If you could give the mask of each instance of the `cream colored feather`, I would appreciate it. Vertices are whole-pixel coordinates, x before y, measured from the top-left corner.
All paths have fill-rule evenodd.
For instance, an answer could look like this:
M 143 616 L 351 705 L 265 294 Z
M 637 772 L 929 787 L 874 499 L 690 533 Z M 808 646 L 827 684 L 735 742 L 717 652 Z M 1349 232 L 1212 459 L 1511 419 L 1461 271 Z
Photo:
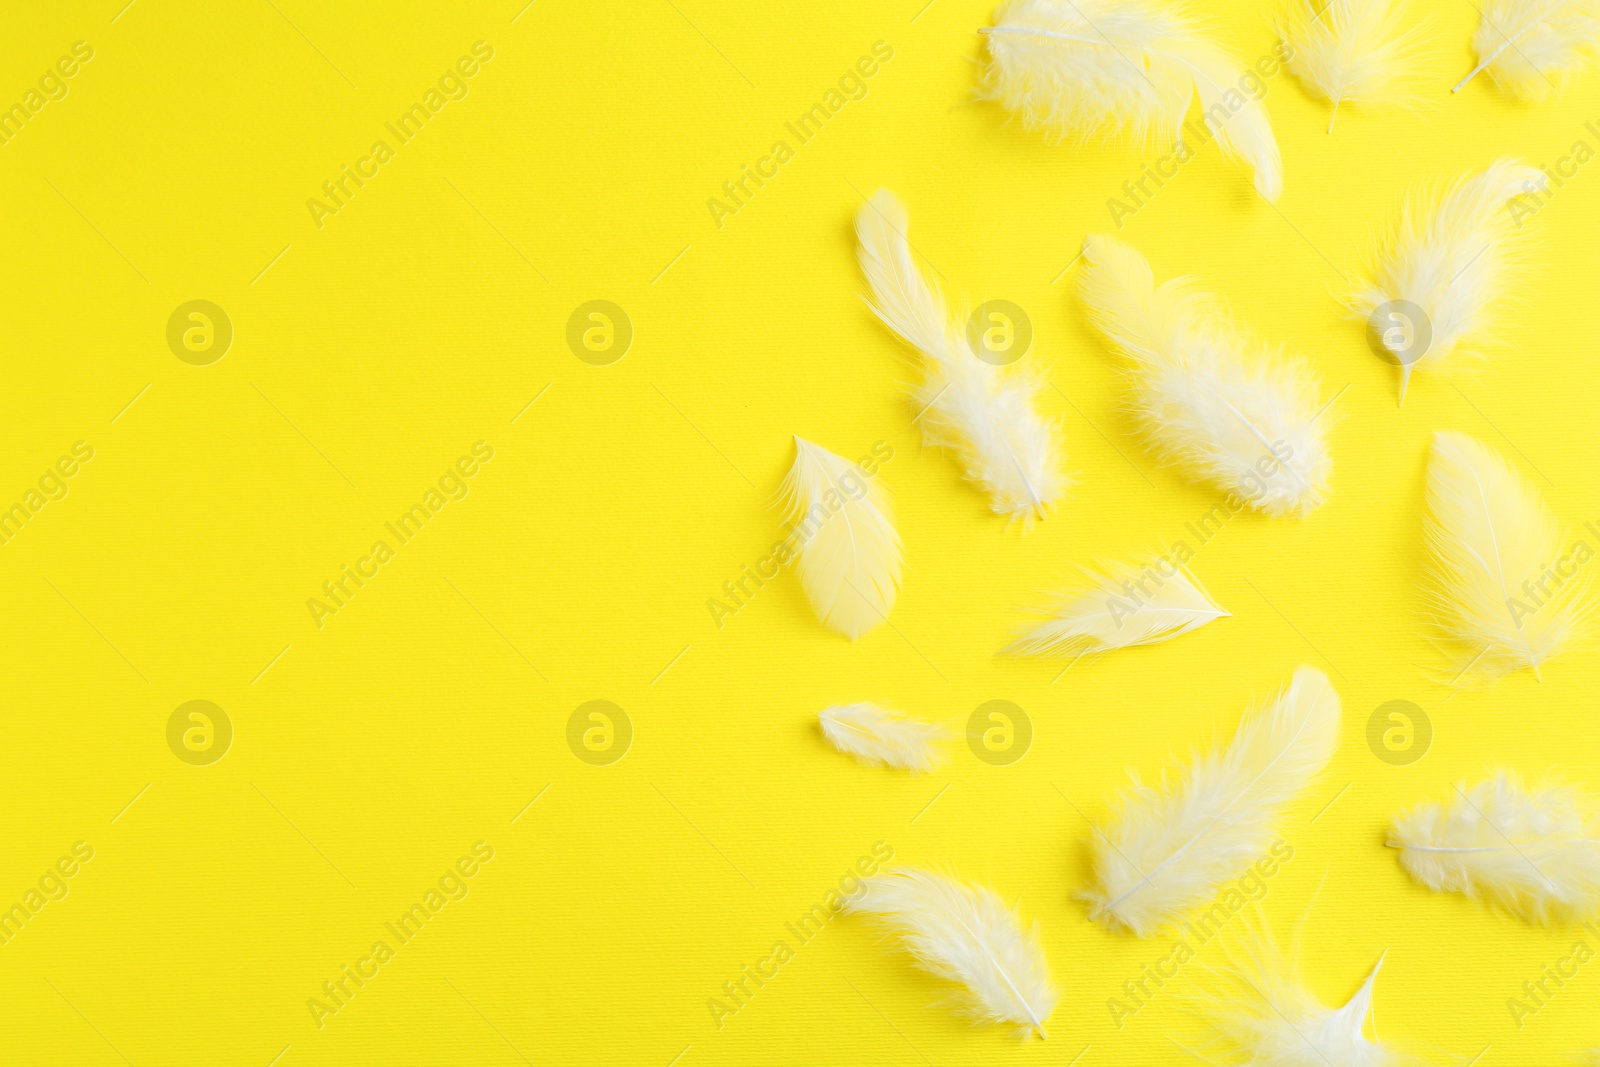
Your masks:
M 1280 33 L 1293 50 L 1289 65 L 1306 89 L 1334 104 L 1328 129 L 1331 134 L 1340 106 L 1346 102 L 1363 107 L 1378 105 L 1414 106 L 1418 101 L 1417 87 L 1421 77 L 1421 26 L 1408 26 L 1406 0 L 1294 0 Z
M 885 489 L 856 464 L 797 436 L 795 461 L 780 490 L 792 522 L 800 532 L 799 574 L 803 589 L 823 625 L 854 640 L 886 619 L 897 596 L 902 566 L 902 550 Z
M 1086 572 L 1083 585 L 1059 595 L 1051 618 L 1026 632 L 1004 651 L 1022 655 L 1082 655 L 1163 642 L 1230 614 L 1215 603 L 1191 576 L 1180 567 L 1151 556 L 1136 564 L 1121 562 L 1105 563 L 1101 573 Z
M 998 367 L 977 357 L 963 327 L 950 319 L 940 291 L 924 278 L 911 256 L 905 208 L 891 193 L 881 189 L 859 210 L 856 219 L 860 264 L 873 292 L 873 309 L 890 329 L 922 353 L 924 376 L 912 393 L 925 443 L 954 450 L 968 480 L 989 495 L 993 511 L 1027 522 L 1042 515 L 1064 494 L 1072 482 L 1061 470 L 1061 451 L 1055 426 L 1034 409 L 1040 382 L 1031 370 L 1018 363 Z
M 1482 356 L 1503 309 L 1505 293 L 1520 274 L 1526 251 L 1521 228 L 1510 206 L 1520 198 L 1535 198 L 1548 184 L 1545 173 L 1512 159 L 1502 159 L 1483 171 L 1458 180 L 1442 197 L 1432 191 L 1412 195 L 1382 244 L 1386 247 L 1374 278 L 1350 300 L 1353 310 L 1368 321 L 1401 369 L 1400 399 L 1402 403 L 1413 369 L 1428 372 L 1448 370 L 1458 355 Z
M 1473 42 L 1480 63 L 1452 90 L 1458 92 L 1485 68 L 1502 91 L 1518 99 L 1537 100 L 1565 89 L 1582 71 L 1600 61 L 1600 0 L 1488 0 L 1481 7 L 1480 23 Z
M 980 1023 L 1012 1023 L 1024 1038 L 1033 1030 L 1046 1037 L 1044 1026 L 1057 1000 L 1036 924 L 1026 931 L 1011 908 L 989 888 L 964 884 L 956 879 L 928 871 L 907 868 L 888 871 L 866 880 L 862 895 L 848 900 L 847 911 L 874 916 L 883 927 L 894 933 L 921 968 L 960 987 L 954 1002 L 957 1010 Z
M 1207 481 L 1272 516 L 1307 512 L 1320 504 L 1326 490 L 1331 464 L 1319 419 L 1322 409 L 1317 378 L 1303 360 L 1284 360 L 1235 326 L 1214 298 L 1183 277 L 1155 286 L 1149 262 L 1137 251 L 1111 237 L 1092 235 L 1086 240 L 1082 293 L 1095 324 L 1131 359 L 1132 412 L 1157 453 L 1195 479 Z
M 1182 6 L 1146 0 L 1012 0 L 997 11 L 996 26 L 984 27 L 989 54 L 981 92 L 1021 118 L 1025 127 L 1080 141 L 1129 133 L 1138 141 L 1183 142 L 1183 125 L 1195 98 L 1222 150 L 1252 168 L 1256 190 L 1274 203 L 1282 192 L 1282 161 L 1264 104 L 1246 92 L 1249 81 L 1244 67 L 1204 35 L 1198 23 Z
M 949 734 L 943 726 L 914 719 L 871 703 L 831 706 L 818 714 L 824 737 L 839 751 L 855 756 L 861 763 L 884 765 L 908 769 L 915 773 L 928 773 L 945 759 L 939 745 Z
M 1425 535 L 1429 550 L 1429 594 L 1436 623 L 1449 642 L 1461 650 L 1459 659 L 1450 669 L 1453 681 L 1493 679 L 1524 668 L 1535 671 L 1581 633 L 1590 611 L 1590 576 L 1580 568 L 1593 553 L 1583 541 L 1566 546 L 1559 523 L 1533 486 L 1498 453 L 1463 433 L 1443 430 L 1435 434 L 1428 471 Z
M 1271 847 L 1273 827 L 1284 808 L 1320 773 L 1339 746 L 1341 700 L 1324 673 L 1303 665 L 1272 703 L 1245 718 L 1228 747 L 1195 756 L 1190 766 L 1158 790 L 1137 780 L 1122 799 L 1120 815 L 1106 828 L 1097 830 L 1092 847 L 1096 884 L 1083 895 L 1092 905 L 1091 916 L 1111 928 L 1125 928 L 1144 938 L 1179 919 L 1185 911 L 1212 899 L 1223 882 L 1238 876 Z
M 1459 785 L 1443 803 L 1427 803 L 1395 818 L 1389 846 L 1400 849 L 1400 864 L 1416 881 L 1437 892 L 1456 892 L 1493 902 L 1519 918 L 1538 923 L 1584 921 L 1600 914 L 1600 822 L 1594 801 L 1563 785 L 1546 785 L 1531 791 L 1511 772 L 1502 772 L 1467 789 Z

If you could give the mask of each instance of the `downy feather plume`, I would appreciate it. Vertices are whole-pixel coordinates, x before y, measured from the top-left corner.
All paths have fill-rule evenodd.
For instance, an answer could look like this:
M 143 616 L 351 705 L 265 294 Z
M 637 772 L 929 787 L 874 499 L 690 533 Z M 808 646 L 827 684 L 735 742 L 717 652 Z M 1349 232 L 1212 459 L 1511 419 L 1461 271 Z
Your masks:
M 868 702 L 830 707 L 819 713 L 820 726 L 825 737 L 839 751 L 855 756 L 861 763 L 883 765 L 908 769 L 915 773 L 927 773 L 944 760 L 944 755 L 939 746 L 948 733 L 940 724 L 920 721 Z
M 1120 813 L 1108 827 L 1097 830 L 1092 846 L 1096 884 L 1083 895 L 1092 904 L 1091 916 L 1111 928 L 1125 928 L 1144 938 L 1178 919 L 1188 909 L 1211 900 L 1223 882 L 1237 877 L 1270 848 L 1278 815 L 1326 765 L 1339 744 L 1341 703 L 1325 673 L 1304 665 L 1272 703 L 1245 718 L 1228 747 L 1196 755 L 1187 769 L 1176 774 L 1160 789 L 1135 781 L 1122 799 Z
M 963 326 L 966 316 L 951 320 L 938 288 L 926 280 L 911 257 L 905 207 L 890 193 L 880 189 L 856 215 L 860 265 L 873 292 L 873 309 L 890 329 L 923 354 L 923 380 L 911 391 L 925 443 L 954 450 L 968 480 L 988 495 L 994 512 L 1027 521 L 1042 517 L 1072 483 L 1061 471 L 1061 452 L 1054 425 L 1036 412 L 1033 402 L 1041 384 L 1033 372 L 1019 363 L 995 366 L 979 357 Z
M 1593 800 L 1564 785 L 1546 785 L 1531 791 L 1512 773 L 1502 772 L 1469 788 L 1460 785 L 1445 802 L 1424 804 L 1395 818 L 1389 845 L 1400 850 L 1400 863 L 1414 880 L 1437 892 L 1458 892 L 1498 904 L 1511 914 L 1535 923 L 1584 921 L 1600 914 L 1600 823 Z
M 1448 369 L 1457 354 L 1482 356 L 1503 309 L 1504 296 L 1520 272 L 1525 255 L 1522 227 L 1537 209 L 1548 179 L 1541 170 L 1504 158 L 1483 171 L 1458 180 L 1442 197 L 1433 191 L 1412 194 L 1383 242 L 1386 249 L 1373 279 L 1349 301 L 1353 310 L 1367 321 L 1382 349 L 1401 366 L 1400 399 L 1402 403 L 1413 370 L 1439 371 Z
M 854 640 L 886 619 L 896 599 L 902 569 L 902 550 L 885 489 L 856 464 L 797 436 L 795 461 L 780 490 L 790 519 L 800 536 L 798 569 L 803 588 L 821 624 Z
M 1488 0 L 1482 5 L 1480 23 L 1472 44 L 1481 61 L 1452 91 L 1460 91 L 1478 74 L 1486 69 L 1499 87 L 1510 96 L 1524 100 L 1537 100 L 1565 89 L 1584 70 L 1600 60 L 1600 0 Z
M 1150 557 L 1136 564 L 1121 562 L 1102 564 L 1102 573 L 1086 572 L 1084 581 L 1078 588 L 1059 594 L 1050 618 L 1022 635 L 1004 651 L 1020 655 L 1083 655 L 1166 641 L 1228 615 L 1185 570 L 1160 558 Z
M 960 987 L 952 1002 L 958 1011 L 977 1022 L 1014 1025 L 1024 1039 L 1033 1030 L 1045 1037 L 1044 1023 L 1058 999 L 1042 948 L 1037 924 L 1026 931 L 1011 908 L 990 888 L 966 884 L 937 873 L 907 868 L 887 871 L 865 880 L 861 895 L 848 899 L 847 911 L 872 915 L 880 925 L 897 936 L 919 967 Z
M 1281 157 L 1264 104 L 1248 90 L 1252 74 L 1205 36 L 1199 24 L 1182 6 L 1147 0 L 1012 0 L 998 9 L 995 26 L 984 27 L 989 55 L 982 82 L 981 94 L 1019 117 L 1027 130 L 1039 129 L 1056 138 L 1082 141 L 1129 134 L 1138 142 L 1178 143 L 1181 151 L 1199 146 L 1186 141 L 1184 122 L 1197 95 L 1205 125 L 1224 153 L 1250 166 L 1258 193 L 1275 203 L 1283 191 Z
M 1421 26 L 1407 27 L 1406 0 L 1294 0 L 1280 34 L 1293 51 L 1289 66 L 1308 91 L 1334 104 L 1328 129 L 1330 134 L 1340 106 L 1347 101 L 1355 106 L 1390 105 L 1414 106 L 1418 99 L 1415 87 L 1419 79 Z
M 1138 251 L 1108 236 L 1092 235 L 1086 241 L 1082 293 L 1095 324 L 1131 361 L 1132 413 L 1157 453 L 1193 478 L 1209 482 L 1270 515 L 1303 514 L 1321 503 L 1332 465 L 1324 441 L 1318 380 L 1304 361 L 1282 359 L 1234 325 L 1215 298 L 1184 277 L 1156 286 L 1149 263 Z
M 1560 524 L 1533 486 L 1498 453 L 1463 433 L 1443 430 L 1435 434 L 1428 470 L 1425 536 L 1429 549 L 1429 596 L 1433 615 L 1442 634 L 1461 651 L 1458 661 L 1449 668 L 1453 681 L 1493 679 L 1518 670 L 1532 669 L 1537 677 L 1540 666 L 1580 634 L 1589 612 L 1589 576 L 1580 569 L 1594 553 L 1582 540 L 1570 547 L 1564 542 Z

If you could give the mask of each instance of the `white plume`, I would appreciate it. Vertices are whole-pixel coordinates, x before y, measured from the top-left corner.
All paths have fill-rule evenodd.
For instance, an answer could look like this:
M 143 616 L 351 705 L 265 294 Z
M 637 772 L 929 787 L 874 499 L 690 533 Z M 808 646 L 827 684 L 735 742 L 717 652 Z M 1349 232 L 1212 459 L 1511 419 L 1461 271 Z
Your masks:
M 1358 106 L 1387 105 L 1415 106 L 1419 98 L 1416 89 L 1420 76 L 1422 26 L 1408 25 L 1406 0 L 1294 0 L 1280 33 L 1292 49 L 1291 68 L 1308 91 L 1334 104 L 1328 129 L 1331 133 L 1340 106 L 1346 101 Z
M 1481 61 L 1452 91 L 1459 91 L 1485 68 L 1503 92 L 1522 100 L 1538 100 L 1564 89 L 1584 70 L 1600 60 L 1600 0 L 1488 0 L 1481 7 L 1480 24 L 1472 44 Z
M 1581 633 L 1590 611 L 1590 576 L 1580 568 L 1594 553 L 1584 541 L 1565 546 L 1559 522 L 1532 485 L 1498 453 L 1463 433 L 1443 431 L 1435 433 L 1428 470 L 1425 536 L 1430 551 L 1429 592 L 1434 617 L 1445 638 L 1462 649 L 1461 657 L 1451 669 L 1454 681 L 1492 679 L 1523 668 L 1535 671 Z
M 1594 802 L 1571 788 L 1552 784 L 1531 791 L 1511 772 L 1500 772 L 1468 789 L 1460 785 L 1444 803 L 1427 803 L 1395 818 L 1389 845 L 1400 850 L 1400 863 L 1415 880 L 1437 892 L 1457 892 L 1496 903 L 1512 914 L 1535 923 L 1584 921 L 1600 914 L 1600 825 Z
M 889 328 L 923 354 L 924 378 L 912 391 L 925 443 L 954 450 L 969 481 L 989 495 L 994 512 L 1027 521 L 1040 516 L 1063 495 L 1072 482 L 1061 471 L 1061 451 L 1053 424 L 1038 414 L 1033 404 L 1041 382 L 1019 363 L 997 366 L 978 358 L 962 324 L 951 320 L 937 287 L 926 281 L 911 257 L 905 208 L 890 192 L 881 189 L 856 213 L 860 264 L 873 292 L 873 309 Z
M 1202 33 L 1199 25 L 1181 6 L 1144 0 L 1012 0 L 997 11 L 996 26 L 984 27 L 990 59 L 983 76 L 982 94 L 1020 117 L 1025 127 L 1081 142 L 1100 136 L 1130 134 L 1139 141 L 1173 138 L 1184 144 L 1184 122 L 1197 95 L 1206 124 L 1224 152 L 1251 167 L 1258 193 L 1274 203 L 1282 192 L 1282 162 L 1265 107 L 1249 87 L 1254 76 Z
M 1021 655 L 1082 655 L 1167 641 L 1228 614 L 1179 566 L 1153 556 L 1136 563 L 1114 562 L 1102 565 L 1102 573 L 1086 572 L 1082 587 L 1059 594 L 1050 619 L 1025 632 L 1006 651 Z
M 868 702 L 830 707 L 819 713 L 821 729 L 828 741 L 841 752 L 853 755 L 863 764 L 878 764 L 909 769 L 914 773 L 927 773 L 945 758 L 938 745 L 947 737 L 947 731 L 939 724 L 920 721 Z
M 1332 466 L 1320 424 L 1319 382 L 1303 360 L 1283 360 L 1233 325 L 1214 297 L 1197 289 L 1191 279 L 1177 278 L 1155 286 L 1149 262 L 1138 251 L 1108 236 L 1091 235 L 1086 242 L 1082 294 L 1097 327 L 1131 359 L 1132 412 L 1157 452 L 1193 478 L 1210 482 L 1272 516 L 1307 512 L 1321 503 Z
M 856 464 L 797 436 L 795 461 L 780 490 L 790 519 L 802 534 L 798 570 L 804 591 L 823 625 L 854 640 L 885 620 L 896 599 L 902 569 L 902 548 L 884 488 Z
M 1483 171 L 1458 180 L 1442 197 L 1431 191 L 1412 194 L 1383 242 L 1385 249 L 1374 278 L 1350 300 L 1353 310 L 1364 318 L 1401 369 L 1400 398 L 1402 402 L 1413 370 L 1445 370 L 1458 353 L 1482 356 L 1504 304 L 1504 295 L 1521 271 L 1526 252 L 1521 230 L 1527 219 L 1516 208 L 1531 214 L 1539 204 L 1537 195 L 1547 187 L 1547 177 L 1541 170 L 1504 158 Z
M 1098 830 L 1091 846 L 1097 884 L 1083 894 L 1092 904 L 1091 916 L 1113 928 L 1124 927 L 1143 937 L 1180 918 L 1185 910 L 1210 900 L 1223 882 L 1239 875 L 1270 848 L 1273 826 L 1282 811 L 1326 765 L 1339 744 L 1341 703 L 1325 673 L 1303 665 L 1272 703 L 1245 718 L 1228 748 L 1197 755 L 1185 772 L 1175 774 L 1160 790 L 1137 780 L 1122 800 L 1120 814 L 1108 828 Z
M 1036 924 L 1026 932 L 1014 912 L 988 887 L 966 885 L 950 877 L 918 869 L 896 869 L 865 880 L 863 892 L 845 905 L 850 912 L 870 914 L 896 935 L 920 967 L 938 977 L 957 984 L 956 1009 L 981 1023 L 1013 1023 L 1024 1038 L 1035 1029 L 1045 1038 L 1044 1024 L 1057 1000 Z

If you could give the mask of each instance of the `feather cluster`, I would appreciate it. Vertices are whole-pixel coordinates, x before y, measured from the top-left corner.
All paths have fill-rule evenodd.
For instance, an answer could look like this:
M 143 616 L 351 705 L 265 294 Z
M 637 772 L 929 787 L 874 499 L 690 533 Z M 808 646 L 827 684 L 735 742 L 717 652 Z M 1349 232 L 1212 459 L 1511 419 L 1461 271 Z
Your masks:
M 1282 192 L 1282 160 L 1264 104 L 1245 89 L 1250 82 L 1243 67 L 1202 33 L 1197 23 L 1178 6 L 1146 0 L 1010 0 L 997 13 L 995 26 L 985 28 L 989 57 L 982 83 L 982 94 L 1020 117 L 1025 127 L 1076 140 L 1128 134 L 1141 141 L 1171 138 L 1183 143 L 1183 125 L 1196 96 L 1207 123 L 1223 152 L 1251 167 L 1257 192 L 1274 203 Z
M 1437 892 L 1457 892 L 1491 901 L 1516 916 L 1535 923 L 1582 921 L 1600 915 L 1600 823 L 1593 800 L 1561 784 L 1529 789 L 1512 773 L 1502 772 L 1469 788 L 1457 785 L 1455 795 L 1443 803 L 1427 803 L 1395 818 L 1389 845 L 1400 850 L 1400 863 L 1415 880 Z
M 1072 483 L 1061 471 L 1061 450 L 1054 425 L 1034 409 L 1040 382 L 1023 364 L 996 365 L 979 358 L 965 329 L 951 318 L 939 290 L 924 278 L 913 259 L 907 235 L 908 219 L 902 203 L 882 189 L 859 209 L 856 219 L 860 264 L 873 293 L 873 309 L 886 325 L 923 355 L 923 380 L 912 391 L 925 443 L 954 450 L 969 481 L 988 495 L 994 512 L 1026 521 L 1045 514 Z
M 1320 773 L 1339 746 L 1341 702 L 1325 673 L 1304 665 L 1272 703 L 1244 719 L 1228 747 L 1198 755 L 1161 790 L 1136 781 L 1122 800 L 1120 815 L 1106 828 L 1098 830 L 1092 846 L 1096 884 L 1084 894 L 1092 905 L 1091 916 L 1114 928 L 1125 928 L 1146 937 L 1180 918 L 1186 910 L 1210 900 L 1223 882 L 1239 875 L 1270 848 L 1273 827 L 1282 810 Z
M 1461 658 L 1451 669 L 1455 679 L 1490 680 L 1521 669 L 1535 670 L 1581 633 L 1590 609 L 1590 576 L 1580 569 L 1591 551 L 1580 541 L 1571 549 L 1564 545 L 1559 522 L 1531 484 L 1498 453 L 1463 433 L 1443 430 L 1435 434 L 1427 477 L 1428 512 L 1424 531 L 1430 552 L 1429 577 L 1433 616 L 1446 639 L 1463 649 Z
M 1087 572 L 1082 586 L 1059 595 L 1049 619 L 1026 632 L 1004 651 L 1020 655 L 1085 655 L 1166 641 L 1228 615 L 1190 575 L 1174 563 L 1151 557 L 1136 563 L 1116 562 L 1105 564 L 1101 573 Z
M 1419 26 L 1407 26 L 1406 0 L 1295 0 L 1280 33 L 1293 51 L 1289 66 L 1308 91 L 1334 104 L 1329 126 L 1331 132 L 1340 106 L 1347 101 L 1355 106 L 1414 105 L 1421 59 Z
M 827 740 L 839 751 L 855 756 L 860 762 L 908 769 L 915 773 L 928 773 L 944 759 L 939 745 L 949 734 L 940 724 L 920 721 L 871 703 L 831 706 L 819 714 L 820 727 Z
M 1304 361 L 1282 359 L 1235 326 L 1212 295 L 1200 291 L 1190 279 L 1176 278 L 1156 287 L 1149 263 L 1138 251 L 1110 237 L 1094 235 L 1086 239 L 1082 294 L 1097 327 L 1131 360 L 1132 412 L 1157 453 L 1195 478 L 1211 483 L 1270 515 L 1305 513 L 1323 501 L 1331 467 L 1320 417 L 1319 382 Z
M 1025 931 L 1012 909 L 990 888 L 966 884 L 938 873 L 909 868 L 888 871 L 865 880 L 863 892 L 845 905 L 850 912 L 870 915 L 895 935 L 921 968 L 958 986 L 957 1006 L 977 1022 L 1014 1025 L 1023 1038 L 1034 1030 L 1045 1038 L 1044 1024 L 1058 999 L 1036 927 Z
M 1600 0 L 1489 0 L 1481 8 L 1481 20 L 1473 42 L 1480 63 L 1453 90 L 1458 91 L 1485 69 L 1504 92 L 1521 100 L 1537 100 L 1562 90 L 1584 70 L 1600 60 Z

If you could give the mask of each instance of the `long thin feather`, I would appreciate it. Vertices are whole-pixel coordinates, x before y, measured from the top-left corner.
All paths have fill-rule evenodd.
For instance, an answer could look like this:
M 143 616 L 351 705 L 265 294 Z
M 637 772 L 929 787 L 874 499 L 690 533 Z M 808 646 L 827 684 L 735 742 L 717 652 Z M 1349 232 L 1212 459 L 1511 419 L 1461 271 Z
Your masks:
M 839 751 L 855 756 L 861 763 L 883 765 L 908 769 L 915 773 L 927 773 L 944 760 L 940 745 L 948 733 L 942 725 L 917 720 L 871 703 L 831 706 L 818 714 L 824 737 Z
M 1295 0 L 1280 32 L 1293 51 L 1288 65 L 1308 90 L 1334 104 L 1329 126 L 1330 134 L 1340 107 L 1345 102 L 1364 107 L 1377 105 L 1416 106 L 1421 61 L 1421 27 L 1407 24 L 1406 0 Z
M 907 868 L 888 871 L 866 880 L 862 894 L 847 903 L 847 911 L 874 916 L 882 926 L 896 934 L 919 967 L 958 986 L 957 1010 L 979 1022 L 1014 1024 L 1023 1038 L 1036 1029 L 1045 1038 L 1044 1024 L 1058 999 L 1043 951 L 1037 924 L 1025 931 L 1013 910 L 991 889 L 924 870 Z
M 1151 557 L 1137 563 L 1115 562 L 1104 564 L 1102 572 L 1086 572 L 1083 585 L 1059 594 L 1050 619 L 1028 630 L 1004 651 L 1020 655 L 1082 655 L 1163 642 L 1228 615 L 1187 572 L 1173 564 L 1169 575 L 1162 559 Z
M 1506 94 L 1525 100 L 1537 100 L 1562 91 L 1584 70 L 1600 61 L 1600 0 L 1488 0 L 1482 5 L 1480 23 L 1473 42 L 1480 63 L 1452 90 L 1458 92 L 1485 69 Z
M 937 287 L 926 280 L 911 257 L 905 208 L 891 193 L 880 189 L 856 214 L 860 264 L 873 292 L 873 309 L 890 329 L 923 354 L 923 380 L 912 391 L 925 443 L 954 450 L 968 480 L 989 495 L 994 512 L 1027 521 L 1044 515 L 1072 483 L 1061 471 L 1061 451 L 1055 426 L 1036 412 L 1034 401 L 1041 384 L 1033 372 L 1019 363 L 998 367 L 979 358 L 961 325 L 951 319 Z
M 1583 542 L 1570 548 L 1564 544 L 1560 524 L 1536 490 L 1503 456 L 1467 435 L 1452 430 L 1435 433 L 1428 470 L 1425 536 L 1430 550 L 1429 595 L 1435 620 L 1444 637 L 1462 652 L 1451 668 L 1452 681 L 1493 679 L 1524 668 L 1535 671 L 1582 632 L 1590 610 L 1590 576 L 1580 568 L 1592 552 Z
M 1096 326 L 1132 360 L 1133 414 L 1156 451 L 1193 478 L 1210 482 L 1272 516 L 1308 512 L 1322 501 L 1332 464 L 1324 440 L 1318 380 L 1303 360 L 1284 360 L 1233 325 L 1216 300 L 1183 277 L 1155 285 L 1149 262 L 1138 251 L 1108 236 L 1092 235 L 1086 241 L 1082 293 Z
M 1507 291 L 1522 272 L 1527 249 L 1520 218 L 1511 206 L 1520 203 L 1532 209 L 1549 180 L 1543 172 L 1512 159 L 1501 159 L 1483 171 L 1461 178 L 1441 196 L 1435 191 L 1413 192 L 1382 243 L 1384 249 L 1373 279 L 1349 300 L 1353 310 L 1367 321 L 1401 369 L 1400 399 L 1402 403 L 1413 370 L 1431 372 L 1451 369 L 1457 355 L 1483 356 L 1503 311 Z
M 796 435 L 796 459 L 780 491 L 790 517 L 802 534 L 798 568 L 803 589 L 823 625 L 854 640 L 886 620 L 897 596 L 902 566 L 902 550 L 885 489 L 858 465 Z
M 1204 35 L 1195 19 L 1180 5 L 1138 0 L 1010 0 L 997 13 L 995 26 L 983 28 L 989 51 L 981 92 L 1021 118 L 1025 127 L 1080 141 L 1128 133 L 1141 142 L 1164 137 L 1184 141 L 1182 127 L 1195 98 L 1222 150 L 1252 168 L 1257 192 L 1274 203 L 1282 192 L 1282 163 L 1267 113 L 1259 97 L 1249 94 L 1246 69 Z
M 1600 822 L 1594 801 L 1569 787 L 1550 783 L 1530 791 L 1513 772 L 1500 772 L 1468 789 L 1460 785 L 1444 803 L 1425 803 L 1395 818 L 1389 844 L 1398 849 L 1401 866 L 1419 883 L 1437 892 L 1457 892 L 1496 903 L 1512 914 L 1534 923 L 1583 921 L 1600 914 Z
M 1191 908 L 1212 898 L 1224 881 L 1236 877 L 1271 847 L 1273 826 L 1282 811 L 1326 765 L 1339 744 L 1341 703 L 1325 673 L 1303 665 L 1272 703 L 1245 718 L 1227 748 L 1196 755 L 1188 768 L 1159 790 L 1137 780 L 1122 799 L 1120 815 L 1106 828 L 1097 830 L 1092 847 L 1096 884 L 1083 894 L 1092 905 L 1091 916 L 1112 928 L 1126 928 L 1140 936 L 1150 936 Z

